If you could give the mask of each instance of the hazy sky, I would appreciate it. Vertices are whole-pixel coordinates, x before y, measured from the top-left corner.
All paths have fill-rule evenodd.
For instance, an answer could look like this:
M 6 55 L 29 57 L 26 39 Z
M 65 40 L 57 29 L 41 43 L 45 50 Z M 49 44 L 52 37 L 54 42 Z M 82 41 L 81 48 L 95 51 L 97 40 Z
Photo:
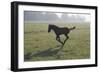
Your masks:
M 82 13 L 84 14 L 74 13 L 59 13 L 55 12 L 57 13 L 53 12 L 41 12 L 37 11 L 39 12 L 33 11 L 25 11 L 24 14 L 24 20 L 27 21 L 52 21 L 50 22 L 54 21 L 58 21 L 61 22 L 59 21 L 72 22 L 90 22 L 90 17 L 91 15 L 90 14 L 86 14 Z
M 71 16 L 78 16 L 86 18 L 85 19 L 85 21 L 90 21 L 90 14 L 68 14 L 69 18 Z M 54 13 L 59 17 L 63 16 L 62 15 L 62 13 Z

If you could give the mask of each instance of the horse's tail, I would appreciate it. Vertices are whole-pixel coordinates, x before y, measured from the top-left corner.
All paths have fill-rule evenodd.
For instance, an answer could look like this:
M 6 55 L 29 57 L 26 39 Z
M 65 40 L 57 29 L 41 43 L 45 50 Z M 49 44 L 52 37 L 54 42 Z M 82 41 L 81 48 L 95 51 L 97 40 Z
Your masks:
M 75 26 L 71 28 L 68 29 L 71 30 L 72 30 L 76 28 Z

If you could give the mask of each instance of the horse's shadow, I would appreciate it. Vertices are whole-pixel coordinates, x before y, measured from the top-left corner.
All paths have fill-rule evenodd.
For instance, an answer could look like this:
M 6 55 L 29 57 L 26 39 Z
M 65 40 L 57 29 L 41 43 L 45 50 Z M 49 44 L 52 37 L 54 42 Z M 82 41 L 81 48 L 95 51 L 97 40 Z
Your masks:
M 45 50 L 36 52 L 34 54 L 34 52 L 26 54 L 25 57 L 26 60 L 28 60 L 32 58 L 33 57 L 48 57 L 58 55 L 58 53 L 62 50 L 63 46 L 64 45 L 61 45 L 57 46 L 53 48 L 49 48 Z

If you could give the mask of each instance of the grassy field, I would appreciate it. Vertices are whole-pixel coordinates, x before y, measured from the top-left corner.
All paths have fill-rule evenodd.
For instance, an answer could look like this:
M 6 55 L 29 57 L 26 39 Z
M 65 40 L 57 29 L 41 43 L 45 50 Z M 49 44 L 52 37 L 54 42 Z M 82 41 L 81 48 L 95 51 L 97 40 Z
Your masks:
M 56 36 L 55 34 L 52 30 L 49 34 L 48 31 L 48 25 L 46 24 L 40 23 L 42 24 L 38 23 L 33 23 L 35 24 L 29 23 L 25 23 L 24 28 L 24 61 L 39 61 L 56 60 L 63 60 L 80 59 L 85 59 L 90 58 L 90 28 L 89 23 L 84 23 L 80 24 L 80 23 L 75 24 L 71 23 L 61 24 L 57 24 L 57 26 L 62 27 L 67 27 L 72 28 L 70 27 L 76 26 L 76 29 L 72 30 L 69 34 L 69 38 L 66 42 L 62 49 L 61 50 L 61 45 L 58 41 L 57 42 L 55 38 Z M 65 37 L 64 35 L 61 35 L 61 40 L 64 41 Z

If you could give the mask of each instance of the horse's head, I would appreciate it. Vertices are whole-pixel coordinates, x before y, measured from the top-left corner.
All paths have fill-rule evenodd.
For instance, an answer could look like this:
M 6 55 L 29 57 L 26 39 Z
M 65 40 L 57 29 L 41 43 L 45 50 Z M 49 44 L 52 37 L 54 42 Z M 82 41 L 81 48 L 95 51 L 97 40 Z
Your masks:
M 48 28 L 48 32 L 52 31 L 51 30 L 51 25 L 49 23 Z

